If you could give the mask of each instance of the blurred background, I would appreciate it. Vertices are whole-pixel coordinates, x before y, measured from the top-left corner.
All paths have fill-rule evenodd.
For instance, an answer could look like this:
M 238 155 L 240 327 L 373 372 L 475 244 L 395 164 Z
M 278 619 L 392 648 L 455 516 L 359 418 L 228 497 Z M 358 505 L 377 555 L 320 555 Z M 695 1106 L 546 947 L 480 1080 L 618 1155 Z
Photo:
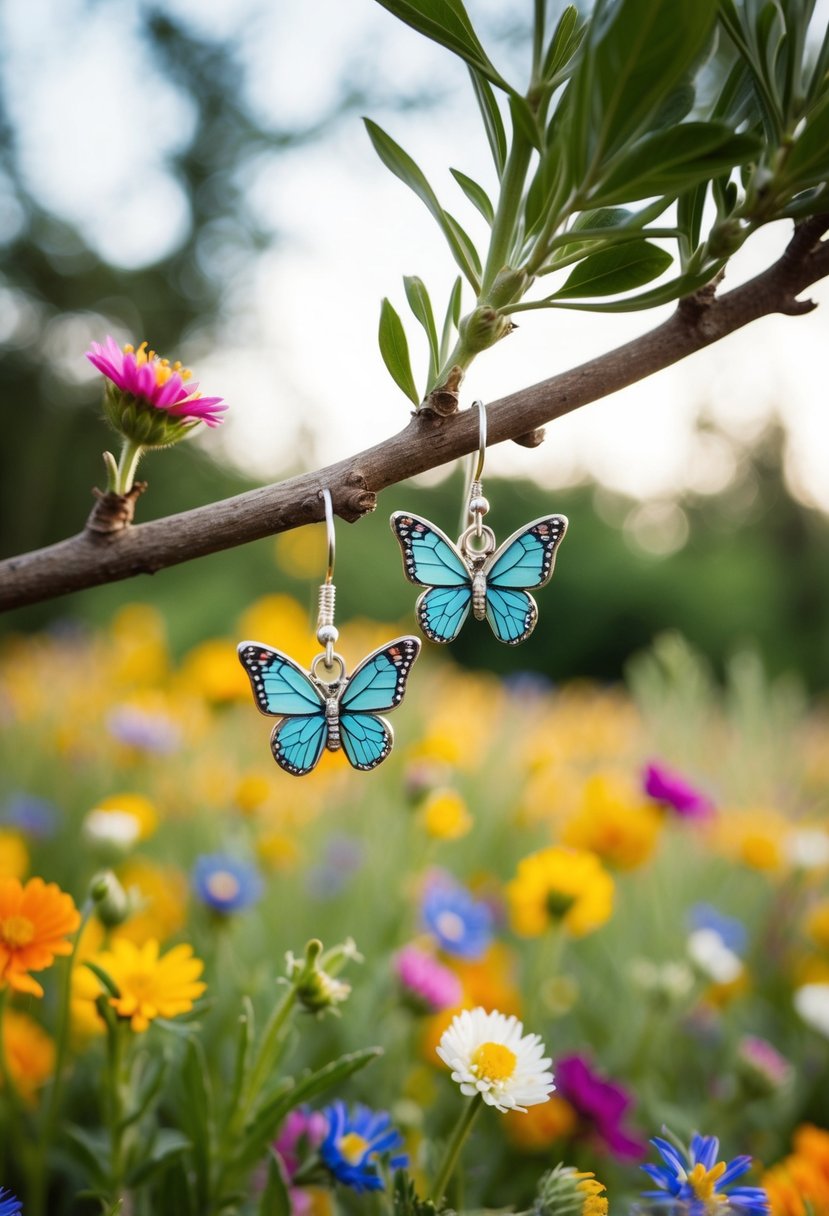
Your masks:
M 0 377 L 4 441 L 0 448 L 0 552 L 5 556 L 47 544 L 81 528 L 91 504 L 90 487 L 104 480 L 100 452 L 113 443 L 100 418 L 100 382 L 82 355 L 92 339 L 142 340 L 195 368 L 204 388 L 231 401 L 226 426 L 163 454 L 151 452 L 141 470 L 151 487 L 137 509 L 140 521 L 178 511 L 348 455 L 402 428 L 410 406 L 385 373 L 375 339 L 381 297 L 387 294 L 403 313 L 402 274 L 419 274 L 441 308 L 455 273 L 425 210 L 375 159 L 359 117 L 369 114 L 416 158 L 442 195 L 456 202 L 449 164 L 487 182 L 487 151 L 464 68 L 368 0 L 316 0 L 312 6 L 249 0 L 170 0 L 161 7 L 132 0 L 8 0 L 0 9 Z M 720 671 L 736 648 L 756 647 L 771 674 L 795 669 L 813 692 L 829 680 L 829 528 L 829 423 L 825 407 L 828 288 L 810 293 L 825 306 L 804 318 L 768 318 L 679 366 L 553 425 L 537 451 L 506 445 L 489 453 L 487 491 L 498 537 L 550 509 L 568 514 L 571 524 L 552 585 L 538 594 L 544 627 L 517 653 L 469 626 L 452 651 L 461 662 L 507 672 L 521 666 L 560 680 L 577 675 L 617 680 L 630 656 L 667 628 L 677 629 Z M 0 618 L 0 631 L 24 631 L 71 620 L 100 624 L 122 603 L 143 599 L 163 611 L 174 650 L 222 633 L 254 597 L 288 590 L 310 609 L 324 558 L 316 526 L 135 581 L 97 589 Z M 339 619 L 383 605 L 383 616 L 411 629 L 414 589 L 404 579 L 387 520 L 392 509 L 415 509 L 456 535 L 465 473 L 454 468 L 385 492 L 374 517 L 338 531 Z M 518 332 L 475 364 L 467 380 L 468 398 L 495 399 L 626 341 L 668 315 L 659 311 L 606 318 L 585 313 L 525 314 Z M 498 65 L 521 76 L 530 7 L 475 0 L 469 6 Z M 747 245 L 729 272 L 728 286 L 752 276 L 781 254 L 789 232 L 773 226 Z M 414 346 L 413 359 L 421 380 L 425 353 Z

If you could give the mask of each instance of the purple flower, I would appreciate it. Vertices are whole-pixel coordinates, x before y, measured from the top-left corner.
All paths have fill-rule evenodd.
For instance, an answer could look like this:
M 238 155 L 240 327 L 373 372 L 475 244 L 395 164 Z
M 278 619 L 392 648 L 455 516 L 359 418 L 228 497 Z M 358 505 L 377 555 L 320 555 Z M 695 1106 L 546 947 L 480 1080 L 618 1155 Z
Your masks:
M 393 958 L 393 968 L 404 994 L 419 1012 L 434 1013 L 453 1007 L 461 1002 L 462 986 L 457 976 L 430 954 L 413 944 L 403 947 Z
M 115 707 L 108 715 L 106 721 L 109 731 L 116 740 L 130 747 L 157 754 L 167 754 L 176 750 L 180 745 L 181 733 L 177 724 L 167 715 L 155 712 L 149 712 L 135 706 L 124 705 Z
M 291 1182 L 298 1170 L 307 1151 L 316 1149 L 322 1142 L 328 1130 L 327 1120 L 321 1112 L 312 1112 L 306 1107 L 300 1107 L 291 1111 L 286 1118 L 273 1145 L 273 1149 L 279 1156 L 284 1166 L 288 1181 Z
M 680 818 L 693 819 L 708 819 L 714 812 L 714 805 L 710 798 L 695 788 L 680 774 L 661 765 L 650 763 L 645 769 L 643 775 L 643 791 L 651 798 L 671 808 Z
M 614 1156 L 622 1160 L 639 1160 L 645 1155 L 646 1147 L 643 1141 L 630 1134 L 621 1127 L 622 1120 L 632 1105 L 632 1099 L 623 1087 L 600 1076 L 585 1057 L 578 1053 L 558 1060 L 555 1070 L 558 1092 L 575 1110 L 588 1134 L 595 1138 Z
M 659 1166 L 646 1164 L 641 1167 L 658 1186 L 659 1190 L 643 1192 L 643 1197 L 665 1201 L 668 1196 L 684 1202 L 666 1207 L 666 1216 L 681 1212 L 686 1216 L 705 1216 L 714 1209 L 725 1211 L 736 1210 L 748 1216 L 763 1216 L 770 1212 L 768 1196 L 761 1187 L 732 1186 L 733 1182 L 751 1168 L 751 1157 L 740 1156 L 728 1163 L 718 1162 L 719 1142 L 717 1138 L 694 1134 L 689 1150 L 680 1150 L 667 1140 L 655 1137 L 652 1141 L 665 1163 Z

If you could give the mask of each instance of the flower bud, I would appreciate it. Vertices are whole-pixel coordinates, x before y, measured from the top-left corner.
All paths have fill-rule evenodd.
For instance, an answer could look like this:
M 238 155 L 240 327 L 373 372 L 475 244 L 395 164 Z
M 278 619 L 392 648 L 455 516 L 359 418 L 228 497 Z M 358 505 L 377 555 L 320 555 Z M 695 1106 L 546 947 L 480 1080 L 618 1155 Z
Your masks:
M 461 320 L 459 328 L 460 338 L 467 350 L 472 353 L 483 352 L 513 330 L 514 326 L 508 317 L 503 316 L 494 308 L 483 305 L 475 309 Z
M 544 1175 L 539 1182 L 537 1197 L 534 1206 L 535 1216 L 607 1216 L 608 1202 L 604 1195 L 605 1187 L 595 1177 L 593 1173 L 580 1171 L 574 1167 L 559 1164 L 556 1168 Z
M 345 942 L 324 953 L 321 942 L 317 939 L 310 940 L 306 947 L 304 961 L 297 960 L 290 951 L 286 957 L 288 977 L 295 990 L 300 1003 L 309 1013 L 322 1014 L 329 1010 L 336 1011 L 336 1006 L 344 1002 L 350 994 L 352 988 L 347 982 L 336 979 L 336 975 L 349 960 L 362 961 L 352 938 L 348 938 Z
M 90 884 L 89 893 L 94 903 L 97 917 L 106 928 L 113 928 L 122 923 L 129 915 L 131 910 L 129 897 L 112 870 L 105 870 L 95 875 Z

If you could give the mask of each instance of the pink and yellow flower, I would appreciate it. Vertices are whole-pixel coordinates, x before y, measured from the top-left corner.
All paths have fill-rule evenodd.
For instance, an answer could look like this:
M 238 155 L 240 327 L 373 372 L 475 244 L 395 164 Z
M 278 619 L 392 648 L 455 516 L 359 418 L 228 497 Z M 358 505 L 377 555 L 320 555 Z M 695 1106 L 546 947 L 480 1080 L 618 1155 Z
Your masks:
M 198 391 L 198 382 L 191 382 L 192 372 L 179 362 L 171 363 L 147 348 L 147 342 L 142 342 L 137 349 L 129 344 L 121 349 L 112 337 L 108 336 L 104 345 L 93 341 L 86 357 L 118 390 L 136 403 L 162 412 L 170 418 L 194 425 L 200 421 L 213 428 L 223 421 L 222 415 L 228 407 L 221 397 L 203 397 Z M 146 442 L 138 436 L 134 436 L 140 442 Z

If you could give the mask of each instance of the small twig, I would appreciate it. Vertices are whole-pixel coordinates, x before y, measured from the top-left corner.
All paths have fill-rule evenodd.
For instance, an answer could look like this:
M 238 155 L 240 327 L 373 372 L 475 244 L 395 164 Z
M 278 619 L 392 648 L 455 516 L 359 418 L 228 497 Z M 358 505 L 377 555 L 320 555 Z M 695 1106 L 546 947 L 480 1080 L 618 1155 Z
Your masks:
M 477 414 L 467 409 L 443 418 L 433 409 L 421 408 L 400 433 L 356 455 L 322 469 L 199 508 L 102 536 L 89 530 L 44 549 L 0 562 L 0 611 L 50 599 L 77 590 L 158 570 L 322 519 L 323 504 L 318 492 L 324 485 L 330 489 L 336 514 L 352 523 L 374 508 L 378 492 L 418 473 L 434 468 L 476 450 L 478 439 Z M 573 369 L 488 404 L 488 438 L 490 445 L 527 436 L 548 422 L 639 381 L 730 334 L 762 316 L 777 313 L 796 316 L 810 310 L 811 302 L 798 299 L 805 289 L 829 273 L 829 241 L 820 240 L 829 227 L 829 215 L 812 218 L 799 226 L 779 261 L 743 285 L 690 307 L 682 302 L 668 320 L 642 336 Z

